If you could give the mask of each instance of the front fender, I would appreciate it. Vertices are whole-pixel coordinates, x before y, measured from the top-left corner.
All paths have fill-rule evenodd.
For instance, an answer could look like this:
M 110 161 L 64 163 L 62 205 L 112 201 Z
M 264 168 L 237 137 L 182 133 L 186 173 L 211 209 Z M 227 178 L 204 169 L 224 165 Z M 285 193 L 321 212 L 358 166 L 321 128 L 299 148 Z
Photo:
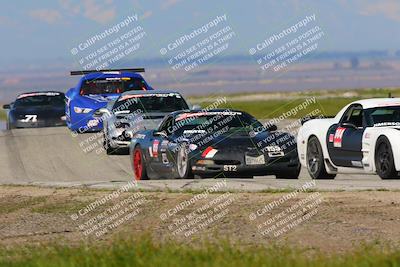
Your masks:
M 305 167 L 307 167 L 306 159 L 307 147 L 309 139 L 313 136 L 317 137 L 321 145 L 324 158 L 329 160 L 329 156 L 327 148 L 326 139 L 328 130 L 332 125 L 336 123 L 335 118 L 333 119 L 319 119 L 311 120 L 305 123 L 300 129 L 298 133 L 297 140 L 297 146 L 299 155 L 300 163 Z M 328 171 L 330 169 L 326 166 Z

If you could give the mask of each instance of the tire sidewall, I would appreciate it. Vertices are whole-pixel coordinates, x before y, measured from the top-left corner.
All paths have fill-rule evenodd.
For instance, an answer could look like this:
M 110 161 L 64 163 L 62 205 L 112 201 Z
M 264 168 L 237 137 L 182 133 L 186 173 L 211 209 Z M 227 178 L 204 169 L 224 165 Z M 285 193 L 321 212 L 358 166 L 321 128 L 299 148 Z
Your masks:
M 317 179 L 320 175 L 322 170 L 323 170 L 323 166 L 324 162 L 322 148 L 319 141 L 316 137 L 311 137 L 309 141 L 308 140 L 306 157 L 307 165 L 307 169 L 310 175 L 313 179 Z M 319 151 L 319 156 L 318 154 L 319 159 L 318 168 L 316 172 L 314 174 L 310 171 L 309 160 L 308 152 L 310 144 L 310 143 L 314 142 L 317 146 Z
M 395 167 L 393 153 L 392 147 L 390 142 L 388 138 L 384 136 L 380 136 L 377 142 L 375 153 L 375 161 L 376 171 L 380 178 L 384 179 L 388 179 L 395 178 L 397 173 L 395 169 Z M 386 173 L 381 173 L 380 170 L 378 162 L 379 160 L 379 155 L 378 153 L 380 148 L 383 144 L 387 145 L 389 149 L 390 161 L 390 167 L 391 171 L 389 171 Z
M 146 169 L 146 163 L 145 163 L 143 151 L 141 150 L 140 146 L 137 146 L 133 149 L 131 158 L 132 166 L 133 171 L 135 180 L 139 181 L 140 180 L 148 180 Z M 142 167 L 141 177 L 136 177 L 134 161 L 135 155 L 137 150 L 141 151 L 140 152 L 141 157 Z
M 177 155 L 176 167 L 176 171 L 178 178 L 183 179 L 188 178 L 190 175 L 190 163 L 188 149 L 188 144 L 186 143 L 181 143 L 180 148 Z M 179 171 L 180 159 L 180 155 L 182 151 L 183 149 L 187 159 L 186 162 L 186 168 L 185 172 L 182 176 Z

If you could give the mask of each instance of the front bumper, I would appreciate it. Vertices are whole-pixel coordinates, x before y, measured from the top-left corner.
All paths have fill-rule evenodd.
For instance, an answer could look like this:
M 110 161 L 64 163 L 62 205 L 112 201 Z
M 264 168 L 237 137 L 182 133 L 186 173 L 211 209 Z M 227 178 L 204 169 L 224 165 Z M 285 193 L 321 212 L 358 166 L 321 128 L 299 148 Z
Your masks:
M 13 128 L 36 128 L 49 127 L 53 127 L 66 126 L 66 122 L 63 120 L 53 120 L 49 119 L 51 120 L 39 120 L 35 122 L 27 122 L 15 121 L 13 124 L 12 122 Z
M 265 164 L 246 165 L 245 154 L 239 155 L 217 155 L 212 159 L 214 164 L 197 164 L 198 160 L 204 160 L 203 158 L 195 157 L 191 159 L 191 166 L 193 174 L 202 175 L 215 175 L 223 173 L 229 176 L 259 176 L 279 174 L 279 173 L 299 168 L 300 163 L 296 151 L 293 151 L 281 157 L 270 157 L 264 154 Z M 262 156 L 260 155 L 250 155 L 253 156 Z
M 110 147 L 114 149 L 119 148 L 125 148 L 129 147 L 130 141 L 131 143 L 132 134 L 124 129 L 114 129 L 116 130 L 109 131 L 108 134 L 108 138 L 110 146 Z

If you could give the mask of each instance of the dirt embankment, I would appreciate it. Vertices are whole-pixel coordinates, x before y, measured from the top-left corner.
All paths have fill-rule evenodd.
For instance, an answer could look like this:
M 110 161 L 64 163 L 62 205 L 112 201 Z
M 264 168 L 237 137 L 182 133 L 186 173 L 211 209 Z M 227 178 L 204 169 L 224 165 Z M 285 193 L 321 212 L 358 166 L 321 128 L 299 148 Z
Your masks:
M 324 251 L 337 252 L 345 251 L 363 243 L 397 243 L 400 239 L 400 192 L 375 191 L 353 192 L 313 192 L 294 195 L 287 193 L 237 193 L 213 194 L 202 196 L 190 193 L 147 192 L 127 192 L 101 203 L 112 191 L 100 191 L 80 189 L 63 189 L 15 186 L 1 186 L 0 191 L 0 245 L 10 246 L 24 244 L 32 244 L 53 241 L 71 244 L 85 240 L 94 241 L 107 241 L 117 236 L 139 236 L 144 233 L 149 233 L 157 240 L 170 238 L 185 242 L 193 242 L 199 239 L 228 239 L 246 244 L 271 244 L 271 242 L 285 242 L 307 248 L 316 248 Z M 87 231 L 96 224 L 108 229 L 108 233 L 95 235 L 101 230 Z M 207 218 L 201 217 L 203 213 L 209 213 L 210 208 L 215 213 Z M 123 210 L 127 211 L 118 217 L 113 216 Z

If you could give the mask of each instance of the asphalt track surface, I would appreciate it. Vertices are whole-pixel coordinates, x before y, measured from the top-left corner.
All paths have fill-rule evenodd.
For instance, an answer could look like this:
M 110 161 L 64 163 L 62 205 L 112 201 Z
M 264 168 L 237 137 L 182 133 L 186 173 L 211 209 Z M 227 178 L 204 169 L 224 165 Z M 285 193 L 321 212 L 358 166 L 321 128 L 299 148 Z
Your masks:
M 0 132 L 0 184 L 13 185 L 29 185 L 70 187 L 81 186 L 92 188 L 118 188 L 133 180 L 133 176 L 128 155 L 119 155 L 107 156 L 105 152 L 101 150 L 101 140 L 93 134 L 86 134 L 73 136 L 66 127 L 53 128 L 4 130 Z M 346 175 L 337 175 L 336 180 L 317 180 L 314 189 L 323 190 L 376 190 L 380 189 L 395 190 L 400 190 L 400 180 L 382 180 L 376 175 Z M 293 180 L 277 179 L 273 176 L 257 177 L 253 179 L 228 178 L 225 190 L 252 191 L 259 191 L 271 189 L 279 189 L 298 188 L 311 180 L 304 168 L 299 179 Z M 192 179 L 188 180 L 171 179 L 167 180 L 161 180 L 139 181 L 139 188 L 150 190 L 201 190 L 215 185 L 218 179 Z

